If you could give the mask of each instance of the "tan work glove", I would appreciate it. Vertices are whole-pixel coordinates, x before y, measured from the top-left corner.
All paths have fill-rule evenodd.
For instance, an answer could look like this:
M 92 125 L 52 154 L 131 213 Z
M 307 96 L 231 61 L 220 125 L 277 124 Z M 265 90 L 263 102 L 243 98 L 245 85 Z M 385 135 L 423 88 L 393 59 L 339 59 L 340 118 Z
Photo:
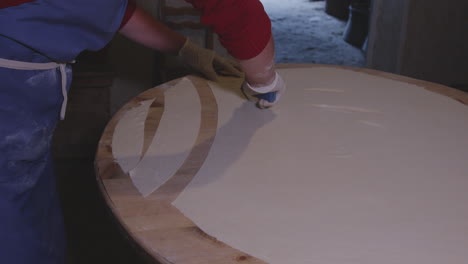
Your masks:
M 237 62 L 226 58 L 222 57 L 215 52 L 211 50 L 203 48 L 191 42 L 189 38 L 187 39 L 180 51 L 179 50 L 178 56 L 192 69 L 203 75 L 207 78 L 214 81 L 217 80 L 218 74 L 230 76 L 241 77 L 243 73 L 239 70 L 239 66 Z
M 286 90 L 286 86 L 283 80 L 280 75 L 276 71 L 274 81 L 267 85 L 262 86 L 258 86 L 252 87 L 246 80 L 242 86 L 242 90 L 244 94 L 248 100 L 255 100 L 254 97 L 258 99 L 257 106 L 260 108 L 267 108 L 271 107 L 276 104 L 279 100 L 281 96 Z

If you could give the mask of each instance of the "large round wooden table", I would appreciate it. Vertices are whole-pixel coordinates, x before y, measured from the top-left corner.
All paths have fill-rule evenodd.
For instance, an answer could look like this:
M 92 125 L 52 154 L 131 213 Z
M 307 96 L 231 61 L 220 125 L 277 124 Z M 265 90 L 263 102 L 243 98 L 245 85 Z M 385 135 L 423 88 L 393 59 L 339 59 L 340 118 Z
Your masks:
M 146 91 L 131 100 L 118 111 L 107 125 L 99 143 L 96 158 L 95 165 L 98 184 L 108 206 L 125 233 L 145 254 L 150 262 L 190 264 L 266 263 L 258 259 L 233 248 L 207 235 L 181 213 L 171 204 L 188 184 L 200 168 L 206 158 L 211 145 L 216 134 L 217 114 L 216 102 L 213 94 L 204 80 L 194 76 L 187 76 L 195 84 L 202 105 L 201 124 L 197 140 L 197 148 L 192 149 L 186 161 L 175 175 L 148 197 L 143 197 L 134 186 L 129 176 L 123 173 L 119 166 L 115 161 L 112 152 L 112 139 L 115 126 L 126 111 L 145 100 L 156 98 L 150 108 L 149 114 L 145 124 L 145 137 L 144 148 L 148 148 L 151 139 L 157 129 L 164 107 L 164 90 L 169 88 L 178 81 L 172 81 Z M 374 75 L 413 84 L 424 87 L 428 90 L 450 97 L 468 106 L 468 94 L 445 86 L 369 69 L 362 69 L 334 66 L 296 64 L 292 65 L 282 65 L 278 67 L 333 67 L 368 73 Z

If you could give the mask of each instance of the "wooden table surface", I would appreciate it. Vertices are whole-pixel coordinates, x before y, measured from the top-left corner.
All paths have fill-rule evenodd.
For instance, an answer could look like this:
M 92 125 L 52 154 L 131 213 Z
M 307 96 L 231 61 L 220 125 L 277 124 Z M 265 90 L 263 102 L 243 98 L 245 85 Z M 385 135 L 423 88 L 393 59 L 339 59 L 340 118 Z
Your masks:
M 156 98 L 150 108 L 149 114 L 145 124 L 144 153 L 149 146 L 159 124 L 164 108 L 164 90 L 168 89 L 178 81 L 175 80 L 146 91 L 134 98 L 120 109 L 106 126 L 98 146 L 95 165 L 98 184 L 108 206 L 125 233 L 136 246 L 142 250 L 150 262 L 186 264 L 193 264 L 266 263 L 233 248 L 207 235 L 173 206 L 171 204 L 189 183 L 200 168 L 207 156 L 216 133 L 217 123 L 217 105 L 213 94 L 204 79 L 193 76 L 187 76 L 195 85 L 201 101 L 201 124 L 196 145 L 191 151 L 185 162 L 173 177 L 149 196 L 143 197 L 134 186 L 129 176 L 124 173 L 114 159 L 112 152 L 112 138 L 115 127 L 124 113 L 129 109 L 148 99 Z M 445 86 L 369 69 L 362 69 L 336 66 L 297 64 L 283 64 L 278 68 L 313 67 L 331 67 L 356 71 L 413 84 L 424 87 L 429 90 L 452 98 L 468 106 L 468 94 Z

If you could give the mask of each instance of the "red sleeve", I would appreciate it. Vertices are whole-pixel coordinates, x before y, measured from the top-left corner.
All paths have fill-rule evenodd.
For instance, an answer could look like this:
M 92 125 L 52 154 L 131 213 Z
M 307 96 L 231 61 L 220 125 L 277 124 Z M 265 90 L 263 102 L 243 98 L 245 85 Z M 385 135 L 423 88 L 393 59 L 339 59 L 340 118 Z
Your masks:
M 0 9 L 10 7 L 16 6 L 20 5 L 24 3 L 36 1 L 34 0 L 1 0 L 0 3 Z
M 221 43 L 233 57 L 242 60 L 250 59 L 256 56 L 264 49 L 271 37 L 271 22 L 262 5 L 259 0 L 185 0 L 191 4 L 202 12 L 201 22 L 211 27 L 214 32 L 218 34 Z
M 135 0 L 128 0 L 127 7 L 122 21 L 119 29 L 120 29 L 126 25 L 126 24 L 132 16 L 136 8 L 136 4 Z

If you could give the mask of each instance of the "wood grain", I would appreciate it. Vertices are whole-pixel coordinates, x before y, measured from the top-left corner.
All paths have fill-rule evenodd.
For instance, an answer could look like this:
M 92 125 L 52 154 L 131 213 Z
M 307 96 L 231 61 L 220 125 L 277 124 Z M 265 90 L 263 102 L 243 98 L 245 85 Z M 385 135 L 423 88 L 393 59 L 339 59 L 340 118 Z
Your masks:
M 191 220 L 187 218 L 171 204 L 190 182 L 202 165 L 210 149 L 216 134 L 218 112 L 216 101 L 212 92 L 205 80 L 194 76 L 186 77 L 195 84 L 201 103 L 201 124 L 195 147 L 191 151 L 188 157 L 177 173 L 153 193 L 145 198 L 139 194 L 128 175 L 124 174 L 112 156 L 112 136 L 116 125 L 125 112 L 144 100 L 156 98 L 150 109 L 149 117 L 146 121 L 145 130 L 144 153 L 148 147 L 155 133 L 164 110 L 164 90 L 176 84 L 178 80 L 172 81 L 144 92 L 133 99 L 118 111 L 108 124 L 101 138 L 98 148 L 95 162 L 97 179 L 101 190 L 111 211 L 117 220 L 122 226 L 126 235 L 134 242 L 144 249 L 154 260 L 164 264 L 225 264 L 234 263 L 259 264 L 264 262 L 231 247 L 211 237 L 198 228 Z M 445 86 L 374 70 L 324 65 L 291 64 L 278 66 L 281 68 L 326 67 L 346 69 L 404 82 L 424 87 L 429 90 L 452 98 L 457 101 L 468 105 L 468 94 Z
M 201 114 L 201 124 L 195 146 L 184 163 L 175 175 L 153 193 L 146 198 L 142 197 L 133 185 L 128 175 L 125 175 L 113 159 L 112 152 L 112 136 L 116 125 L 124 113 L 142 101 L 156 98 L 150 109 L 149 117 L 145 124 L 145 130 L 144 153 L 149 146 L 156 130 L 164 110 L 164 90 L 178 82 L 177 79 L 162 86 L 151 89 L 134 98 L 119 111 L 108 124 L 99 145 L 96 160 L 96 172 L 99 185 L 111 210 L 129 236 L 156 260 L 162 263 L 182 263 L 186 264 L 205 263 L 238 263 L 259 264 L 264 262 L 237 250 L 211 237 L 198 228 L 195 224 L 178 211 L 171 203 L 190 182 L 204 162 L 216 134 L 217 120 L 217 107 L 214 95 L 204 79 L 191 76 L 189 78 L 194 84 L 199 95 L 202 107 Z

